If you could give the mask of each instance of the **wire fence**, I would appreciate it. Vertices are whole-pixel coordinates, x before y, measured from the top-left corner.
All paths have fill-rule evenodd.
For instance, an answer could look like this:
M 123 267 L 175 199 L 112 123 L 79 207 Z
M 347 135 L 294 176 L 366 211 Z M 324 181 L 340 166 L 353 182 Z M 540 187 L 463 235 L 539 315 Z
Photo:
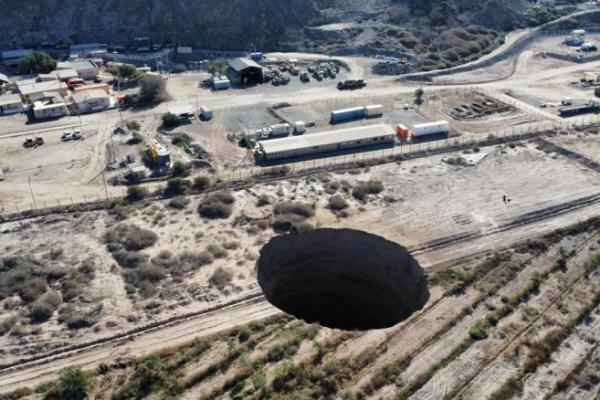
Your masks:
M 215 177 L 218 184 L 216 188 L 232 188 L 244 186 L 251 182 L 277 181 L 283 179 L 297 178 L 320 172 L 332 172 L 425 156 L 459 151 L 470 148 L 487 146 L 530 139 L 546 134 L 589 127 L 600 123 L 600 115 L 591 115 L 571 119 L 544 121 L 482 133 L 470 133 L 445 139 L 419 143 L 400 143 L 392 147 L 370 151 L 359 151 L 349 154 L 319 157 L 267 167 L 245 166 L 232 171 L 217 171 Z M 57 212 L 100 209 L 105 208 L 117 200 L 124 199 L 127 195 L 127 188 L 111 186 L 105 183 L 103 187 L 93 192 L 84 194 L 78 193 L 48 200 L 36 196 L 35 189 L 32 185 L 29 186 L 31 200 L 18 205 L 4 206 L 0 205 L 0 222 L 20 219 Z M 150 198 L 160 199 L 165 182 L 153 182 L 145 186 L 151 191 Z

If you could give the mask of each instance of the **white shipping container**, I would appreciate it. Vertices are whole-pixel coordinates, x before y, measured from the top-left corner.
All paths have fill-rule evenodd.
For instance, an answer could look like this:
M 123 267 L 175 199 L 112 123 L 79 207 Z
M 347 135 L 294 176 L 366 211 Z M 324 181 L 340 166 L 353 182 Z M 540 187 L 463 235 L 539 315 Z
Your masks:
M 285 124 L 281 124 L 273 125 L 270 127 L 270 132 L 271 136 L 286 136 L 289 134 L 290 130 L 290 125 L 286 123 Z
M 416 137 L 446 133 L 449 131 L 449 126 L 447 121 L 438 121 L 434 122 L 413 125 L 411 131 L 411 136 Z
M 366 116 L 369 117 L 382 116 L 384 112 L 384 108 L 383 105 L 375 104 L 377 105 L 369 105 L 365 107 L 366 111 Z
M 305 133 L 306 131 L 306 125 L 304 121 L 295 121 L 294 124 L 294 133 L 299 135 Z

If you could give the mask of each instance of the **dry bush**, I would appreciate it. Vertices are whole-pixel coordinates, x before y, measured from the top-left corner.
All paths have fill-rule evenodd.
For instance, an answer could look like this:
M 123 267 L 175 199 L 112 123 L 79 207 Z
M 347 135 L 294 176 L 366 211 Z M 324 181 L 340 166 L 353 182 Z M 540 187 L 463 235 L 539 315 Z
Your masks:
M 214 256 L 215 259 L 224 258 L 226 257 L 228 253 L 226 249 L 225 249 L 219 245 L 215 244 L 210 244 L 212 245 L 207 246 L 207 251 Z
M 154 232 L 131 225 L 121 224 L 106 232 L 104 238 L 108 246 L 116 244 L 122 246 L 125 250 L 132 251 L 139 251 L 154 245 L 159 237 Z
M 314 209 L 312 205 L 298 202 L 286 202 L 278 202 L 274 207 L 274 213 L 277 215 L 288 215 L 292 214 L 307 219 L 313 217 L 315 213 Z
M 202 217 L 212 219 L 225 219 L 230 217 L 233 211 L 233 206 L 235 202 L 235 197 L 229 192 L 222 191 L 211 194 L 201 201 L 199 208 L 199 212 Z
M 184 197 L 178 197 L 171 199 L 168 204 L 168 206 L 175 209 L 182 210 L 186 208 L 189 204 L 190 200 Z
M 335 212 L 341 211 L 347 209 L 349 206 L 348 202 L 341 196 L 339 195 L 335 195 L 330 198 L 328 204 L 330 209 Z
M 352 195 L 355 199 L 363 201 L 367 200 L 369 195 L 376 195 L 384 191 L 384 187 L 381 181 L 377 180 L 371 180 L 364 182 L 358 182 L 356 186 L 352 190 Z
M 209 279 L 210 286 L 215 287 L 221 290 L 232 281 L 233 275 L 230 271 L 225 269 L 219 266 L 214 272 Z

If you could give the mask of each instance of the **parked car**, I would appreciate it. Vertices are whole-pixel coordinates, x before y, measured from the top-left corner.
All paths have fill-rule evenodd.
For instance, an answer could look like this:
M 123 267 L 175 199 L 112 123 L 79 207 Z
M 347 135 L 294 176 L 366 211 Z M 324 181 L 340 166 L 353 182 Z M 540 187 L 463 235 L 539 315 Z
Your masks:
M 27 138 L 23 144 L 23 147 L 28 148 L 38 147 L 43 145 L 44 143 L 44 141 L 42 137 L 36 137 L 35 139 L 33 138 Z
M 73 132 L 69 131 L 64 131 L 61 137 L 61 141 L 65 142 L 68 141 L 73 140 Z
M 82 133 L 80 129 L 75 129 L 72 134 L 72 139 L 75 140 L 79 140 L 83 138 L 83 137 Z

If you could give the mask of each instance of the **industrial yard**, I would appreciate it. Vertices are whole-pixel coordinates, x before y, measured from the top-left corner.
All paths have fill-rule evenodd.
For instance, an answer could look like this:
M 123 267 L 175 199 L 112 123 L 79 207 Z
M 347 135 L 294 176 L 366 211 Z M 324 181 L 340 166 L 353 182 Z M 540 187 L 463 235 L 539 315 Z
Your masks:
M 54 399 L 66 367 L 85 371 L 88 398 L 105 399 L 371 398 L 376 399 L 597 399 L 600 394 L 600 257 L 599 248 L 600 98 L 595 93 L 600 64 L 591 45 L 600 41 L 593 27 L 577 26 L 559 33 L 519 32 L 486 58 L 468 68 L 403 76 L 378 76 L 370 72 L 376 58 L 311 54 L 254 52 L 192 64 L 193 68 L 171 73 L 134 68 L 136 79 L 124 80 L 106 64 L 76 88 L 71 74 L 58 88 L 66 110 L 61 118 L 37 118 L 33 108 L 55 101 L 44 89 L 37 101 L 35 84 L 15 74 L 0 102 L 0 192 L 0 399 Z M 108 87 L 109 105 L 78 112 L 77 104 L 98 96 L 95 77 L 116 81 Z M 136 102 L 146 79 L 156 79 L 165 96 L 153 103 Z M 394 291 L 390 276 L 397 272 L 414 293 L 414 305 Z M 389 314 L 395 295 L 408 312 Z

